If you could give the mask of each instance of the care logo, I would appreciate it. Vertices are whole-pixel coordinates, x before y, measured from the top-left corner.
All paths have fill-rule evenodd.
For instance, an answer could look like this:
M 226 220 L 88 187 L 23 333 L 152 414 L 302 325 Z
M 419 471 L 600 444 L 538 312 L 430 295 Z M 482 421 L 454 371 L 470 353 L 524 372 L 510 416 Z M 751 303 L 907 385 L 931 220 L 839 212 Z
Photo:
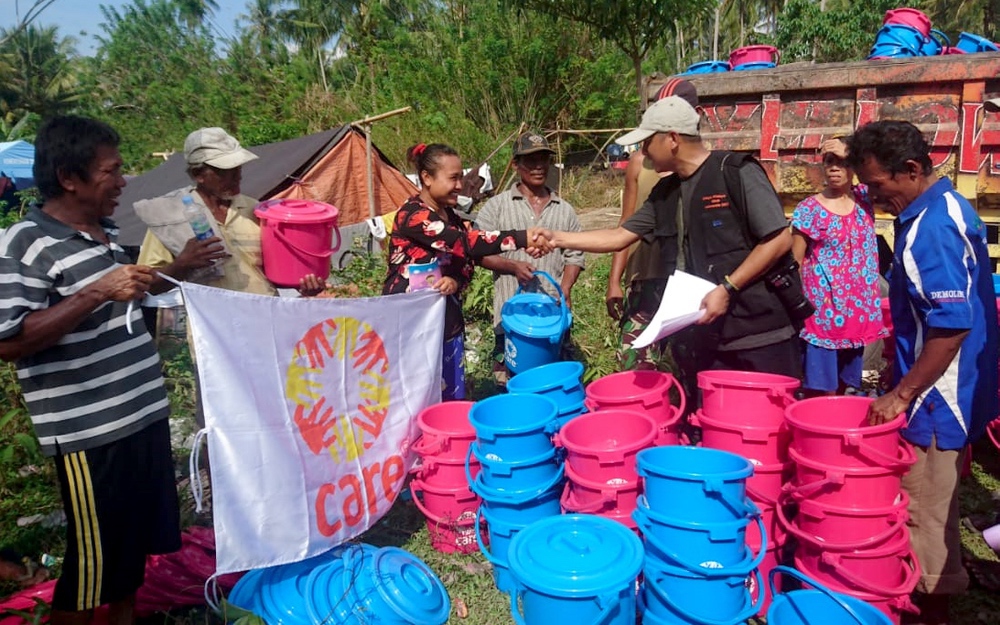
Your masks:
M 316 499 L 317 525 L 324 535 L 332 535 L 342 528 L 341 518 L 351 527 L 363 521 L 366 512 L 375 514 L 380 496 L 391 504 L 403 475 L 403 460 L 396 449 L 393 456 L 366 465 L 363 457 L 381 437 L 391 401 L 390 363 L 382 338 L 368 323 L 347 316 L 328 319 L 309 328 L 297 343 L 286 372 L 286 395 L 298 432 L 310 451 L 317 455 L 326 453 L 337 467 L 361 467 L 361 475 L 349 470 L 335 483 L 323 484 Z

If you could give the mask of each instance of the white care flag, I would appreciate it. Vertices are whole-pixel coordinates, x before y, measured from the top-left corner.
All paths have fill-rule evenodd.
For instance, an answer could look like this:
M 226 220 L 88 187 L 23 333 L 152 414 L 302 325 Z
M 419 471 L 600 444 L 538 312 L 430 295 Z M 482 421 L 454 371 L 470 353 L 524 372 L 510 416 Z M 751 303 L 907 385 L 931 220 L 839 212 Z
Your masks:
M 632 348 L 640 349 L 692 325 L 703 317 L 705 312 L 701 307 L 702 300 L 717 285 L 694 275 L 675 270 L 668 281 L 658 309 L 650 323 L 632 343 Z
M 419 433 L 415 417 L 422 408 L 440 401 L 443 330 L 445 299 L 435 291 L 356 299 L 312 298 L 293 299 L 253 295 L 184 283 L 183 293 L 191 326 L 206 421 L 217 554 L 217 572 L 221 574 L 298 561 L 323 552 L 366 531 L 390 509 L 414 460 L 409 446 Z

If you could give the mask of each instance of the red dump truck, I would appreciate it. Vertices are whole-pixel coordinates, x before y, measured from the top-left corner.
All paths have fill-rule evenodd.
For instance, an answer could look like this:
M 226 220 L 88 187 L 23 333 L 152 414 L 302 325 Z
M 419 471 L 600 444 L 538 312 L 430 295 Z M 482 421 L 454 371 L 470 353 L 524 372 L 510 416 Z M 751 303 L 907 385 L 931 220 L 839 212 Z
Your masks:
M 1000 53 L 974 54 L 822 64 L 797 63 L 764 70 L 689 75 L 684 77 L 696 85 L 703 110 L 703 136 L 712 148 L 752 152 L 763 163 L 789 214 L 799 200 L 819 190 L 822 184 L 821 161 L 817 150 L 824 139 L 851 134 L 856 127 L 875 120 L 898 119 L 912 122 L 924 132 L 932 147 L 931 157 L 938 174 L 950 178 L 957 189 L 971 201 L 988 225 L 1000 225 L 1000 113 L 985 113 L 983 101 L 1000 96 Z M 647 79 L 647 98 L 652 98 L 667 77 L 655 75 Z M 890 216 L 879 218 L 879 232 L 891 241 Z M 996 228 L 991 228 L 990 256 L 1000 258 Z

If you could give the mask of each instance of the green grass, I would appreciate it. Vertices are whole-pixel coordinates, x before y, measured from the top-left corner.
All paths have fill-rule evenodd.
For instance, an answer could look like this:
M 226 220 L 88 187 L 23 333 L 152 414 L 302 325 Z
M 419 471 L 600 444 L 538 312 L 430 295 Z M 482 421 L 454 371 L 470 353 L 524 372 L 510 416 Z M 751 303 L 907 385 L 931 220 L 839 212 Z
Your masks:
M 18 517 L 54 512 L 61 507 L 52 462 L 38 456 L 37 447 L 21 444 L 32 434 L 9 364 L 0 366 L 0 389 L 4 393 L 0 416 L 13 411 L 15 416 L 0 424 L 0 547 L 9 547 L 37 559 L 43 552 L 58 556 L 64 552 L 63 529 L 34 525 L 17 527 Z M 413 505 L 400 499 L 388 514 L 361 538 L 371 544 L 400 546 L 424 560 L 444 582 L 454 605 L 449 623 L 468 625 L 510 623 L 509 598 L 494 588 L 489 564 L 481 554 L 442 554 L 432 549 L 423 517 Z M 610 261 L 606 258 L 588 258 L 588 266 L 573 293 L 575 323 L 571 334 L 589 380 L 615 371 L 614 349 L 617 339 L 616 329 L 605 313 L 604 294 Z M 487 272 L 479 272 L 467 295 L 467 371 L 470 394 L 476 400 L 496 393 L 490 370 L 489 356 L 492 344 L 490 279 Z M 1000 455 L 986 439 L 976 446 L 972 476 L 963 482 L 961 490 L 962 515 L 993 515 L 1000 509 L 992 494 L 1000 492 Z M 190 358 L 176 336 L 160 342 L 172 408 L 183 423 L 189 421 L 194 407 L 194 389 Z M 952 622 L 959 625 L 997 622 L 996 614 L 1000 614 L 1000 597 L 975 586 L 955 603 Z M 384 274 L 384 260 L 378 256 L 371 258 L 360 257 L 333 278 L 359 295 L 378 294 Z M 162 623 L 190 624 L 222 622 L 215 615 L 203 609 L 180 609 L 168 615 L 157 615 L 146 620 L 147 625 Z M 977 534 L 963 528 L 963 549 L 969 558 L 992 562 L 998 559 Z M 175 450 L 183 474 L 187 472 L 184 448 Z M 0 596 L 17 589 L 9 584 L 0 586 Z M 464 618 L 457 615 L 457 605 L 464 605 L 468 613 Z M 32 472 L 21 471 L 25 466 L 36 467 Z

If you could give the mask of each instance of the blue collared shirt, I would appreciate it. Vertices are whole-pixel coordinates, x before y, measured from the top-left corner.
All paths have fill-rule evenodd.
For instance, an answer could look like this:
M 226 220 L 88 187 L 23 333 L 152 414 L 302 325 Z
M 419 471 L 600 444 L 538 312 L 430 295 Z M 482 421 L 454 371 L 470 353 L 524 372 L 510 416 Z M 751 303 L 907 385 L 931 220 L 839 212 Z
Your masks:
M 902 436 L 912 443 L 927 448 L 934 437 L 939 449 L 960 449 L 983 433 L 987 423 L 998 416 L 998 342 L 997 309 L 986 242 L 986 227 L 967 200 L 954 190 L 950 180 L 943 177 L 911 203 L 897 218 L 893 268 L 890 277 L 891 311 L 896 334 L 895 383 L 909 372 L 922 351 L 928 331 L 933 328 L 969 331 L 958 353 L 940 378 L 913 402 Z

